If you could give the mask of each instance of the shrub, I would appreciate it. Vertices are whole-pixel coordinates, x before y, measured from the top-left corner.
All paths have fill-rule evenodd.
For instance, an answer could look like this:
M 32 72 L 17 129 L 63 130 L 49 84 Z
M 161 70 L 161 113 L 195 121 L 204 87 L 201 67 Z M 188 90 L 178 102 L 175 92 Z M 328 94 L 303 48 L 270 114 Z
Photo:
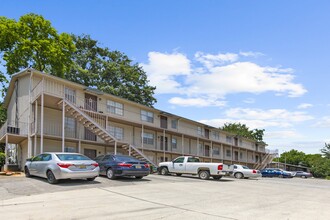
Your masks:
M 5 153 L 0 152 L 0 169 L 5 163 Z

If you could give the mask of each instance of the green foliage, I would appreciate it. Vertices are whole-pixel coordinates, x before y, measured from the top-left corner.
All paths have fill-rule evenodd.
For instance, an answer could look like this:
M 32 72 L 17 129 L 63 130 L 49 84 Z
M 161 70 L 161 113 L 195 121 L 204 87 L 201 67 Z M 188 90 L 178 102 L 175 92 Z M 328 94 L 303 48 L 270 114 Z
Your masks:
M 326 143 L 325 144 L 325 145 L 323 149 L 321 149 L 321 153 L 325 156 L 323 157 L 330 159 L 330 144 Z
M 124 54 L 118 51 L 111 51 L 107 48 L 100 47 L 97 41 L 92 39 L 87 35 L 78 36 L 72 35 L 77 51 L 73 54 L 73 62 L 74 64 L 70 70 L 65 76 L 68 80 L 86 85 L 86 86 L 96 88 L 100 90 L 144 105 L 151 106 L 157 101 L 153 96 L 155 87 L 149 86 L 146 73 L 143 70 L 138 64 L 132 64 L 132 61 Z
M 258 129 L 250 130 L 245 124 L 237 123 L 225 123 L 223 127 L 221 129 L 228 132 L 235 134 L 239 136 L 257 141 L 261 142 L 263 141 L 264 131 L 266 130 L 262 129 Z
M 282 153 L 279 159 L 281 163 L 287 162 L 285 163 L 296 165 L 304 165 L 306 166 L 305 158 L 306 156 L 304 152 L 300 152 L 296 150 L 292 149 L 291 151 Z
M 44 19 L 42 16 L 30 13 L 20 17 L 19 22 L 5 17 L 0 17 L 0 51 L 3 55 L 7 72 L 10 75 L 30 66 L 41 71 L 46 71 L 58 76 L 63 77 L 64 73 L 72 65 L 71 56 L 75 49 L 71 36 L 65 33 L 59 34 L 57 32 L 51 25 L 50 21 Z
M 7 113 L 6 108 L 5 110 L 0 102 L 0 127 L 4 124 L 7 119 Z
M 330 159 L 324 157 L 320 154 L 306 154 L 303 152 L 298 151 L 293 149 L 288 152 L 285 152 L 281 154 L 280 158 L 275 158 L 274 161 L 278 162 L 278 160 L 283 163 L 291 164 L 296 165 L 300 165 L 310 167 L 312 173 L 314 177 L 325 178 L 326 176 L 330 176 Z
M 2 167 L 5 163 L 5 154 L 2 152 L 0 152 L 0 167 Z

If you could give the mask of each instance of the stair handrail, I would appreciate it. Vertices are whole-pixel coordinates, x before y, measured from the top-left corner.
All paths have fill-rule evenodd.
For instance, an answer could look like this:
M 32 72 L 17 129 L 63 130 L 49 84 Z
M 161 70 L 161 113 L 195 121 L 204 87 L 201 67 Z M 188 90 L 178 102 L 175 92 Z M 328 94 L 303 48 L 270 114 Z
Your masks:
M 131 144 L 128 146 L 134 150 L 144 158 L 151 164 L 155 167 L 157 167 L 157 164 L 156 164 L 152 161 L 142 152 L 136 147 L 133 145 Z

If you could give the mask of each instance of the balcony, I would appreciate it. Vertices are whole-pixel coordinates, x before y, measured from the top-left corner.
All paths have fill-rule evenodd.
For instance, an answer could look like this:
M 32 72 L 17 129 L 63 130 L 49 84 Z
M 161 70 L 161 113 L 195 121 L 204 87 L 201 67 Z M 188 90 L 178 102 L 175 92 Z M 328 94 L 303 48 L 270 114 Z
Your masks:
M 22 141 L 26 138 L 27 138 L 28 132 L 28 123 L 22 122 L 6 121 L 2 126 L 0 130 L 0 141 L 1 143 L 5 143 L 6 141 L 6 135 L 8 138 L 8 143 L 12 143 L 16 144 L 21 142 Z

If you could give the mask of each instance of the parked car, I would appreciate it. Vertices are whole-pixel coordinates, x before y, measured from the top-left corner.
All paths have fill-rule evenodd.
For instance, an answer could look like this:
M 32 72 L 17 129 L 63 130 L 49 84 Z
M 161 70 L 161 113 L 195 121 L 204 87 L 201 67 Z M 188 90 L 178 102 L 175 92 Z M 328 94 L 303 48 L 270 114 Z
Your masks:
M 238 179 L 247 178 L 257 178 L 262 176 L 260 171 L 259 170 L 251 169 L 248 167 L 247 166 L 234 164 L 233 176 Z
M 292 177 L 291 173 L 287 172 L 284 172 L 279 169 L 275 168 L 268 168 L 261 170 L 262 177 L 271 177 L 288 178 L 292 178 Z
M 293 177 L 297 177 L 306 178 L 313 177 L 311 173 L 302 171 L 296 171 L 293 175 Z
M 85 178 L 89 181 L 93 181 L 99 174 L 99 167 L 98 163 L 85 156 L 81 154 L 75 153 L 70 153 L 57 152 L 53 153 L 43 153 L 32 158 L 27 160 L 24 169 L 26 177 L 35 176 L 43 177 L 47 179 L 49 183 L 53 184 L 57 183 L 61 179 L 83 179 Z
M 176 174 L 176 175 L 180 176 L 184 174 L 198 175 L 200 179 L 206 180 L 210 178 L 211 175 L 213 179 L 219 179 L 227 175 L 231 175 L 233 172 L 233 167 L 222 163 L 214 163 L 200 162 L 199 157 L 187 156 L 180 156 L 172 161 L 159 163 L 159 174 L 166 175 L 170 173 Z
M 120 176 L 135 176 L 135 178 L 140 179 L 141 179 L 145 176 L 149 175 L 150 171 L 150 167 L 147 163 L 130 156 L 120 155 L 106 154 L 108 155 L 104 155 L 96 157 L 95 160 L 99 163 L 100 169 L 100 175 L 106 175 L 108 178 L 113 180 Z

